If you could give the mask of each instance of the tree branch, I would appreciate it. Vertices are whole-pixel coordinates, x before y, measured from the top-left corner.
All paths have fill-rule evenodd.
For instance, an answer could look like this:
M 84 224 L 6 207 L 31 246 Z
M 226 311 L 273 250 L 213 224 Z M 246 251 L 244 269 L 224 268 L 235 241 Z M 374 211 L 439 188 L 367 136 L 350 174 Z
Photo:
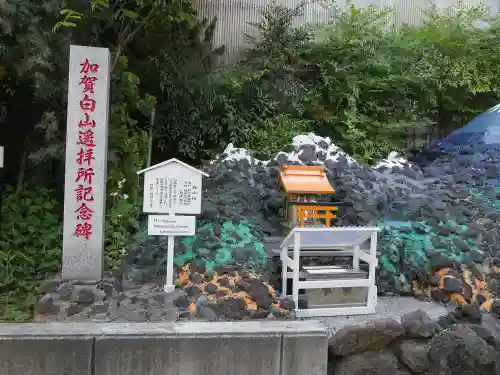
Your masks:
M 131 32 L 125 40 L 125 44 L 126 44 L 130 43 L 133 38 L 135 37 L 138 32 L 142 30 L 142 28 L 156 16 L 158 15 L 157 9 L 157 5 L 154 5 L 149 12 L 142 22 L 136 28 L 136 29 Z
M 154 5 L 143 20 L 135 29 L 131 30 L 131 24 L 127 25 L 124 31 L 119 35 L 118 42 L 115 55 L 112 64 L 111 68 L 111 72 L 113 72 L 117 65 L 120 57 L 126 47 L 141 30 L 144 26 L 154 18 L 155 14 L 158 14 L 156 5 Z

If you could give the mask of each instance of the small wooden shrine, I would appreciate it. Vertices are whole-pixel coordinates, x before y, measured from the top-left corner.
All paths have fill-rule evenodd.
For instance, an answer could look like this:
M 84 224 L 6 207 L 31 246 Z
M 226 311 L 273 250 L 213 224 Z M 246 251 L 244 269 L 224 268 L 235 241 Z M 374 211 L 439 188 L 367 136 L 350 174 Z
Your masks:
M 331 197 L 335 195 L 335 191 L 328 180 L 324 166 L 283 165 L 279 177 L 279 183 L 287 195 L 287 202 L 286 211 L 287 221 L 290 227 L 318 226 L 331 227 L 333 219 L 335 219 L 338 208 L 335 202 L 331 202 Z

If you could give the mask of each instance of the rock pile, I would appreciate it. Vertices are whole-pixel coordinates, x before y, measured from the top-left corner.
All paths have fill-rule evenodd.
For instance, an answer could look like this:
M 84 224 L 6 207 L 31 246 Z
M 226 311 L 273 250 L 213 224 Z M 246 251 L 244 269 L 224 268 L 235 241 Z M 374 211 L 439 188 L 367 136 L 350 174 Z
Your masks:
M 347 203 L 340 211 L 335 225 L 379 225 L 382 229 L 378 247 L 382 254 L 377 279 L 380 294 L 414 294 L 423 298 L 435 298 L 446 303 L 472 304 L 500 314 L 500 226 L 496 225 L 500 217 L 500 189 L 490 183 L 497 176 L 500 163 L 500 153 L 485 146 L 459 148 L 445 153 L 431 149 L 409 161 L 395 153 L 371 167 L 359 163 L 328 139 L 311 134 L 294 137 L 291 145 L 268 161 L 256 160 L 250 151 L 229 146 L 205 171 L 211 176 L 204 181 L 203 212 L 198 221 L 196 236 L 179 239 L 176 244 L 175 264 L 179 285 L 186 277 L 185 265 L 189 264 L 190 278 L 198 274 L 202 280 L 218 280 L 210 283 L 209 289 L 216 285 L 218 293 L 211 293 L 203 282 L 199 293 L 188 295 L 188 316 L 197 316 L 200 311 L 198 300 L 225 304 L 228 300 L 246 310 L 244 314 L 237 313 L 237 317 L 260 317 L 266 315 L 289 316 L 282 311 L 274 291 L 269 292 L 270 304 L 260 305 L 250 295 L 252 291 L 228 291 L 219 283 L 223 274 L 244 278 L 242 271 L 250 271 L 262 284 L 274 269 L 263 243 L 265 237 L 286 235 L 288 230 L 282 225 L 285 215 L 284 196 L 276 182 L 282 164 L 324 165 L 331 183 L 336 191 L 336 198 Z M 138 290 L 143 283 L 148 285 L 163 275 L 167 248 L 164 238 L 147 237 L 145 229 L 137 234 L 121 280 L 126 290 Z M 219 319 L 234 319 L 220 309 L 213 309 Z
M 216 270 L 209 273 L 192 264 L 182 267 L 177 283 L 187 294 L 175 300 L 175 304 L 180 307 L 185 307 L 189 311 L 193 318 L 203 318 L 217 321 L 217 317 L 230 320 L 260 319 L 271 318 L 289 318 L 293 317 L 294 302 L 288 299 L 280 299 L 276 292 L 270 284 L 261 280 L 261 276 L 256 274 L 252 271 L 233 271 L 219 274 Z
M 424 311 L 418 310 L 402 317 L 401 323 L 391 319 L 383 319 L 371 322 L 363 326 L 347 327 L 334 334 L 329 341 L 329 375 L 360 375 L 364 374 L 383 375 L 389 374 L 396 375 L 424 374 L 431 375 L 445 374 L 452 375 L 496 375 L 500 373 L 500 322 L 490 314 L 482 313 L 475 307 L 467 306 L 440 318 L 437 322 L 430 319 Z
M 269 256 L 262 245 L 263 237 L 284 235 L 288 232 L 281 224 L 284 218 L 284 197 L 277 184 L 277 178 L 282 164 L 325 165 L 331 183 L 337 192 L 336 198 L 349 204 L 341 209 L 336 225 L 377 225 L 383 228 L 378 245 L 382 253 L 377 283 L 380 294 L 415 294 L 421 297 L 432 297 L 444 302 L 473 303 L 489 311 L 500 312 L 500 304 L 495 300 L 500 294 L 499 276 L 500 258 L 500 228 L 496 223 L 500 216 L 500 189 L 487 185 L 500 161 L 500 154 L 471 147 L 445 153 L 432 150 L 420 154 L 411 162 L 395 153 L 371 167 L 359 163 L 328 139 L 310 134 L 295 137 L 291 145 L 268 161 L 256 160 L 250 151 L 230 146 L 207 168 L 210 178 L 205 181 L 203 212 L 196 237 L 184 239 L 178 246 L 175 262 L 178 268 L 189 262 L 205 267 L 208 273 L 220 265 L 233 270 L 251 269 L 260 274 L 269 270 Z M 165 245 L 154 246 L 140 242 L 139 251 L 133 251 L 135 265 L 139 268 L 148 258 L 150 267 L 164 257 Z
M 207 272 L 192 262 L 182 267 L 176 283 L 178 288 L 172 293 L 165 293 L 159 279 L 149 283 L 123 286 L 117 279 L 98 282 L 63 282 L 57 279 L 46 285 L 46 293 L 37 304 L 35 315 L 35 322 L 53 322 L 58 321 L 75 322 L 79 321 L 110 322 L 180 321 L 185 320 L 218 321 L 224 320 L 279 319 L 294 318 L 294 302 L 287 299 L 280 299 L 274 289 L 259 276 L 252 271 L 218 271 Z
M 82 321 L 105 322 L 120 322 L 169 321 L 176 320 L 181 315 L 181 311 L 172 303 L 178 294 L 174 293 L 168 296 L 163 292 L 163 288 L 154 283 L 148 283 L 124 290 L 119 280 L 111 279 L 99 282 L 65 282 L 55 279 L 45 285 L 46 293 L 37 304 L 35 312 L 35 322 L 55 322 L 59 321 L 74 322 Z
M 383 229 L 380 240 L 381 262 L 377 284 L 381 293 L 414 293 L 420 296 L 431 296 L 445 302 L 454 300 L 461 304 L 471 303 L 499 313 L 500 305 L 496 300 L 500 293 L 499 280 L 500 253 L 498 248 L 500 228 L 496 223 L 500 215 L 500 189 L 488 184 L 494 174 L 500 159 L 500 153 L 495 153 L 482 146 L 437 153 L 434 149 L 420 155 L 411 162 L 394 153 L 370 168 L 359 163 L 332 143 L 330 139 L 311 134 L 296 137 L 287 152 L 280 152 L 271 160 L 264 162 L 255 160 L 247 150 L 229 147 L 213 165 L 217 172 L 235 178 L 244 173 L 254 176 L 262 176 L 264 166 L 275 183 L 281 165 L 286 164 L 324 165 L 327 169 L 330 181 L 337 192 L 337 198 L 349 203 L 339 214 L 337 225 L 379 225 Z M 277 186 L 259 185 L 259 178 L 251 178 L 240 181 L 264 190 L 268 188 L 276 194 Z M 262 201 L 266 203 L 266 197 L 261 195 Z M 272 218 L 275 211 L 266 216 Z

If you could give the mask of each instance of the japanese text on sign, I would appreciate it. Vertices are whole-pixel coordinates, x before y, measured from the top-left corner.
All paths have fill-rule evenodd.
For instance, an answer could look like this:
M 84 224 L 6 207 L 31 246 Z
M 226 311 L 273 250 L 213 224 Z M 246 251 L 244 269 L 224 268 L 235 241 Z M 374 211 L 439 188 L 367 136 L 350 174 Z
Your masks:
M 202 184 L 202 175 L 199 171 L 190 169 L 192 167 L 182 165 L 177 161 L 168 161 L 167 164 L 153 167 L 145 172 L 144 183 L 144 190 L 143 211 L 151 213 L 199 214 L 201 212 Z
M 177 206 L 189 206 L 198 200 L 200 193 L 199 188 L 193 181 L 187 180 L 179 180 L 176 178 L 158 177 L 155 178 L 155 183 L 148 186 L 147 202 L 147 206 L 152 209 L 156 200 L 160 208 L 165 207 L 171 209 Z
M 92 115 L 94 112 L 97 104 L 94 98 L 95 90 L 94 84 L 97 80 L 96 74 L 99 70 L 99 64 L 92 64 L 87 58 L 81 63 L 80 78 L 80 85 L 82 88 L 82 97 L 79 103 L 81 118 L 77 126 L 77 133 L 78 135 L 76 161 L 79 166 L 75 173 L 76 174 L 74 191 L 77 204 L 75 209 L 76 221 L 74 232 L 74 236 L 88 240 L 92 235 L 92 219 L 94 211 L 92 205 L 94 201 L 92 178 L 94 175 L 93 162 L 95 159 L 95 149 L 96 143 L 95 134 L 93 129 L 101 124 L 97 124 Z

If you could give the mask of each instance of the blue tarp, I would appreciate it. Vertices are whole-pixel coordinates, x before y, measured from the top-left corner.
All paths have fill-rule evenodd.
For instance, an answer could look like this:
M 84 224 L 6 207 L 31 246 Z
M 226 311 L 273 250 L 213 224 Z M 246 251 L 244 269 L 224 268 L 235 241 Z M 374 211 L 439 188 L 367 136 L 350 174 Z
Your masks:
M 436 146 L 444 150 L 455 149 L 458 147 L 468 145 L 498 145 L 500 148 L 500 103 L 475 118 L 466 125 L 452 133 L 442 140 L 436 143 Z
M 484 163 L 488 157 L 485 151 L 489 149 L 500 149 L 500 103 L 476 117 L 463 127 L 455 131 L 445 138 L 435 144 L 440 150 L 445 152 L 450 151 L 454 151 L 463 147 L 472 147 L 472 154 L 469 154 L 473 161 L 475 167 L 480 168 Z M 484 184 L 500 185 L 500 177 L 486 180 Z

